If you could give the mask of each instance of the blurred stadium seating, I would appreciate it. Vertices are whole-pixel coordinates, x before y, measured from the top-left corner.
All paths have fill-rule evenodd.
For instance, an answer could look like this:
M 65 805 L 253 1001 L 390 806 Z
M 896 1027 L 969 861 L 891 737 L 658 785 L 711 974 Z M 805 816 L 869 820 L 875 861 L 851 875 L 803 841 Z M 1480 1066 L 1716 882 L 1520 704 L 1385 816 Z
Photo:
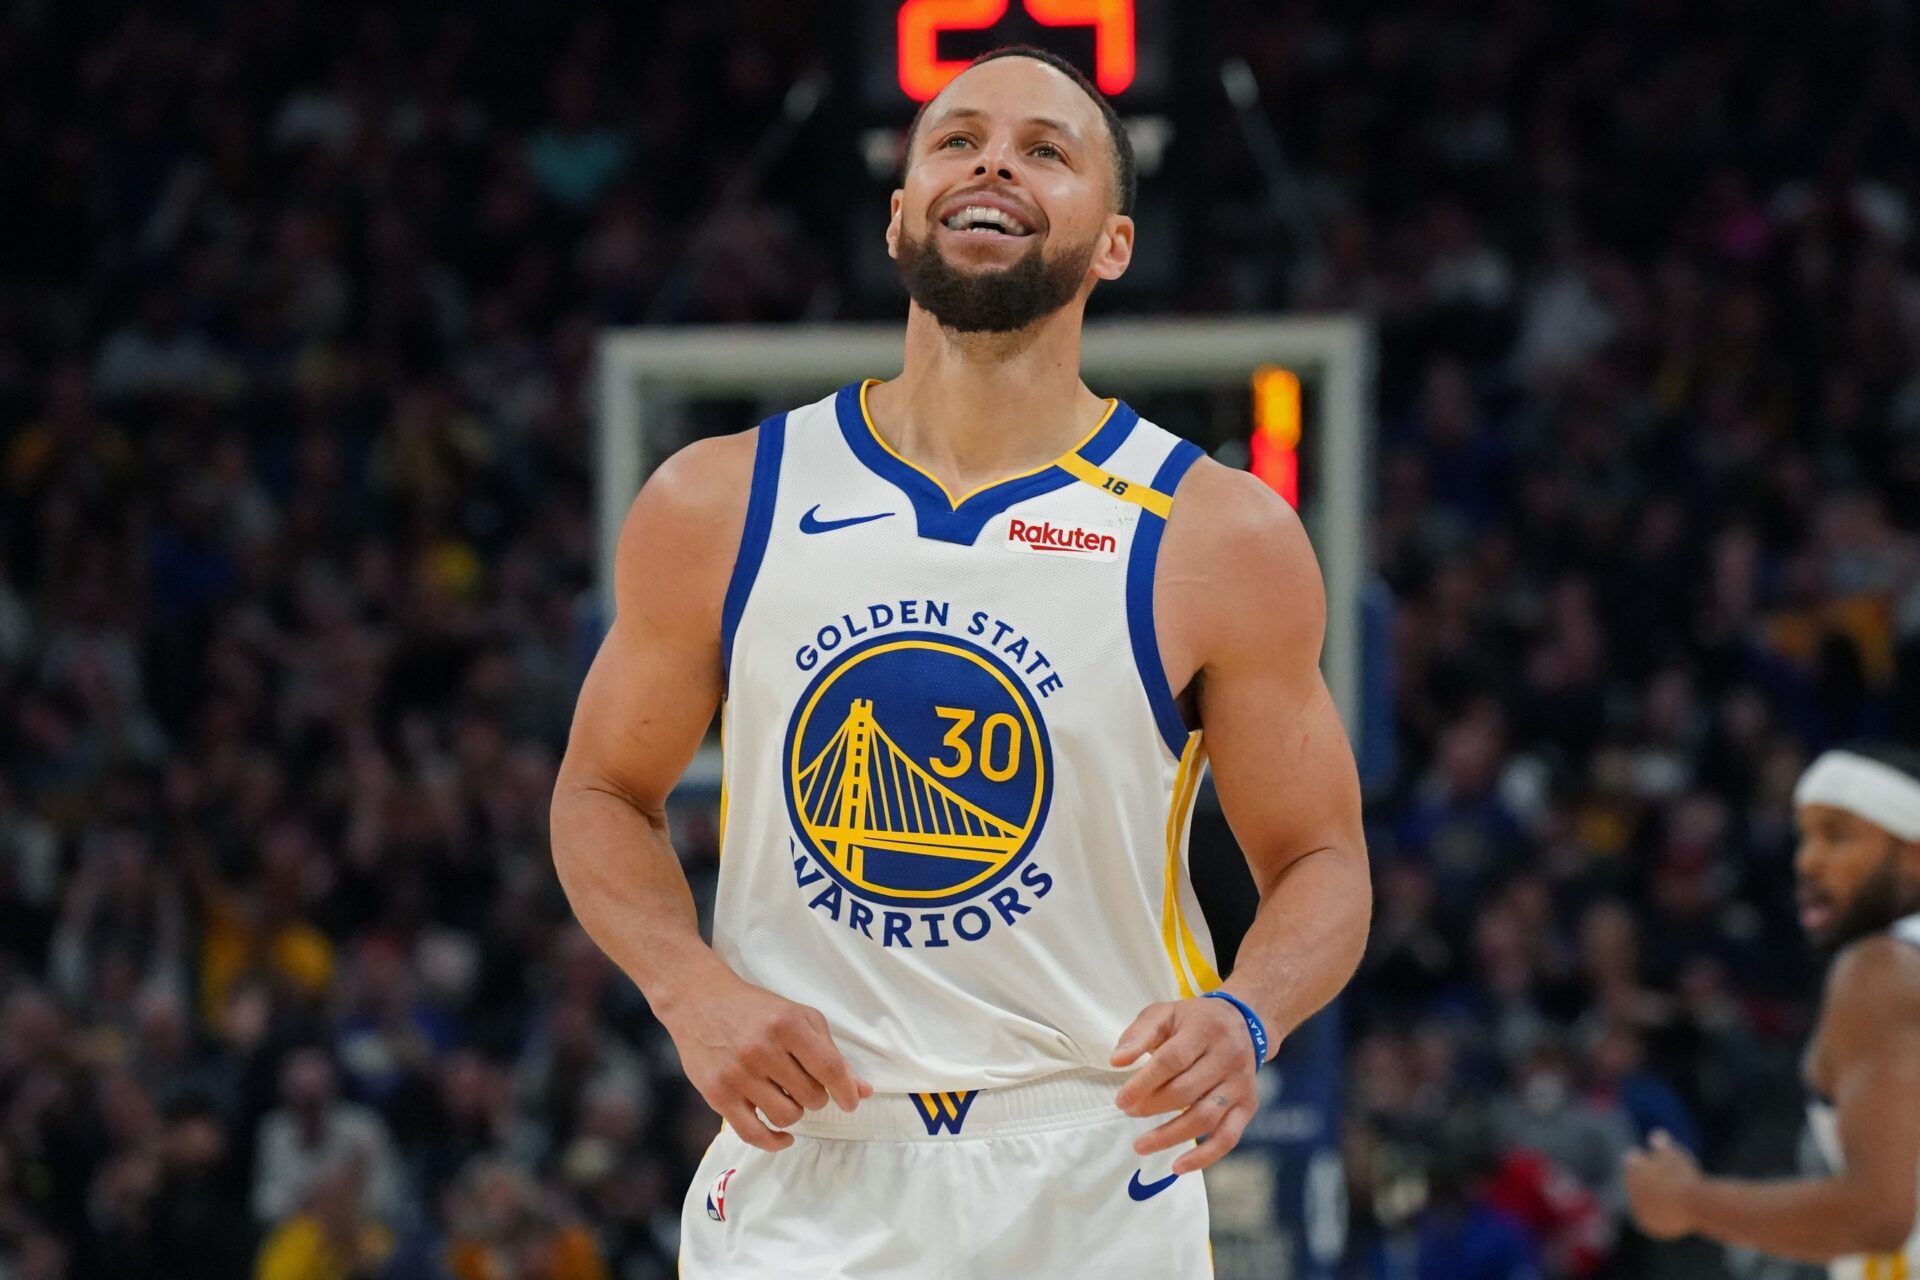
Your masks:
M 579 606 L 592 572 L 585 371 L 597 330 L 640 319 L 718 189 L 820 48 L 810 4 L 662 3 L 619 15 L 564 3 L 405 19 L 389 7 L 294 0 L 133 6 L 15 2 L 0 12 L 0 1256 L 5 1280 L 368 1277 L 670 1277 L 680 1191 L 713 1126 L 640 1000 L 574 927 L 548 865 L 545 808 L 583 657 Z M 1790 782 L 1810 752 L 1841 739 L 1920 725 L 1919 75 L 1907 5 L 1623 1 L 1596 3 L 1221 2 L 1217 36 L 1249 59 L 1326 238 L 1323 256 L 1276 261 L 1261 242 L 1257 184 L 1226 125 L 1196 143 L 1210 221 L 1151 310 L 1356 309 L 1382 337 L 1376 564 L 1393 593 L 1397 770 L 1369 800 L 1380 903 L 1371 954 L 1349 1001 L 1352 1276 L 1435 1278 L 1472 1253 L 1496 1276 L 1723 1275 L 1713 1257 L 1645 1249 L 1620 1218 L 1619 1153 L 1653 1124 L 1681 1133 L 1719 1167 L 1778 1168 L 1794 1154 L 1795 1062 L 1816 974 L 1790 918 Z M 836 290 L 832 191 L 810 186 L 804 145 L 726 226 L 685 318 L 768 321 L 898 311 Z M 698 892 L 715 874 L 712 816 L 689 810 L 675 832 Z

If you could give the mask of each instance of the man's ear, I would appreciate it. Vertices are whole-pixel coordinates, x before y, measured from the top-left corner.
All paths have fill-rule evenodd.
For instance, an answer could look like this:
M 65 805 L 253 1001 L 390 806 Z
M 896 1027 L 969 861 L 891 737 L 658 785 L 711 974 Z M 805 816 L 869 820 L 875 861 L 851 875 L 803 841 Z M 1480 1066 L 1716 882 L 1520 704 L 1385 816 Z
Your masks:
M 1104 280 L 1115 280 L 1124 274 L 1130 265 L 1134 242 L 1134 221 L 1125 214 L 1114 214 L 1109 217 L 1107 226 L 1090 266 L 1097 278 Z
M 901 215 L 904 193 L 902 189 L 895 189 L 891 195 L 889 220 L 885 235 L 887 248 L 889 256 L 898 259 L 898 242 L 901 226 Z

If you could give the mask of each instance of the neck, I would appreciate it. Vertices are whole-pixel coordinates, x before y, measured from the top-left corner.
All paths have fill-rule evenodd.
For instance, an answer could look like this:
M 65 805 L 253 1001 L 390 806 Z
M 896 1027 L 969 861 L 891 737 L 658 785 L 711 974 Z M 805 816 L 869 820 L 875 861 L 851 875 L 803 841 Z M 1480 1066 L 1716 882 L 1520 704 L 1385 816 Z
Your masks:
M 1079 379 L 1083 297 L 1023 329 L 1006 333 L 957 333 L 944 329 L 916 303 L 910 307 L 903 370 L 898 378 L 869 389 L 868 407 L 877 428 L 896 451 L 939 479 L 955 496 L 1043 465 L 1077 445 L 1107 412 L 1107 402 L 1092 393 Z

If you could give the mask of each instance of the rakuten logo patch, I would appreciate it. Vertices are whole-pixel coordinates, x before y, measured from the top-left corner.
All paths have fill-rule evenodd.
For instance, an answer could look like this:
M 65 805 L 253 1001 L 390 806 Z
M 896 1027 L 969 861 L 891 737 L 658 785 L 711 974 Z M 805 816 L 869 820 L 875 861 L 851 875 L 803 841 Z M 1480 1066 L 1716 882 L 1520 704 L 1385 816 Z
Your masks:
M 1015 516 L 1008 521 L 1006 548 L 1011 551 L 1069 556 L 1099 560 L 1117 559 L 1118 541 L 1114 534 L 1101 529 L 1072 525 L 1059 525 L 1047 520 L 1030 521 Z

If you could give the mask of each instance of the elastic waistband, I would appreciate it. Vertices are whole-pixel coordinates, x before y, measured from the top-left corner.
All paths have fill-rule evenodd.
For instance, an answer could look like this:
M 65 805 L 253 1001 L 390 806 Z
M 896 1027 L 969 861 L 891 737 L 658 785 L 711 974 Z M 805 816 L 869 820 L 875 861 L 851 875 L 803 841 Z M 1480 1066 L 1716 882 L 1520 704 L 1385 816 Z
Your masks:
M 877 1094 L 861 1103 L 851 1115 L 831 1104 L 806 1114 L 786 1131 L 798 1136 L 850 1140 L 898 1140 L 965 1139 L 1039 1132 L 1123 1117 L 1113 1100 L 1129 1073 L 1084 1069 L 1053 1074 L 1027 1083 L 969 1091 Z

